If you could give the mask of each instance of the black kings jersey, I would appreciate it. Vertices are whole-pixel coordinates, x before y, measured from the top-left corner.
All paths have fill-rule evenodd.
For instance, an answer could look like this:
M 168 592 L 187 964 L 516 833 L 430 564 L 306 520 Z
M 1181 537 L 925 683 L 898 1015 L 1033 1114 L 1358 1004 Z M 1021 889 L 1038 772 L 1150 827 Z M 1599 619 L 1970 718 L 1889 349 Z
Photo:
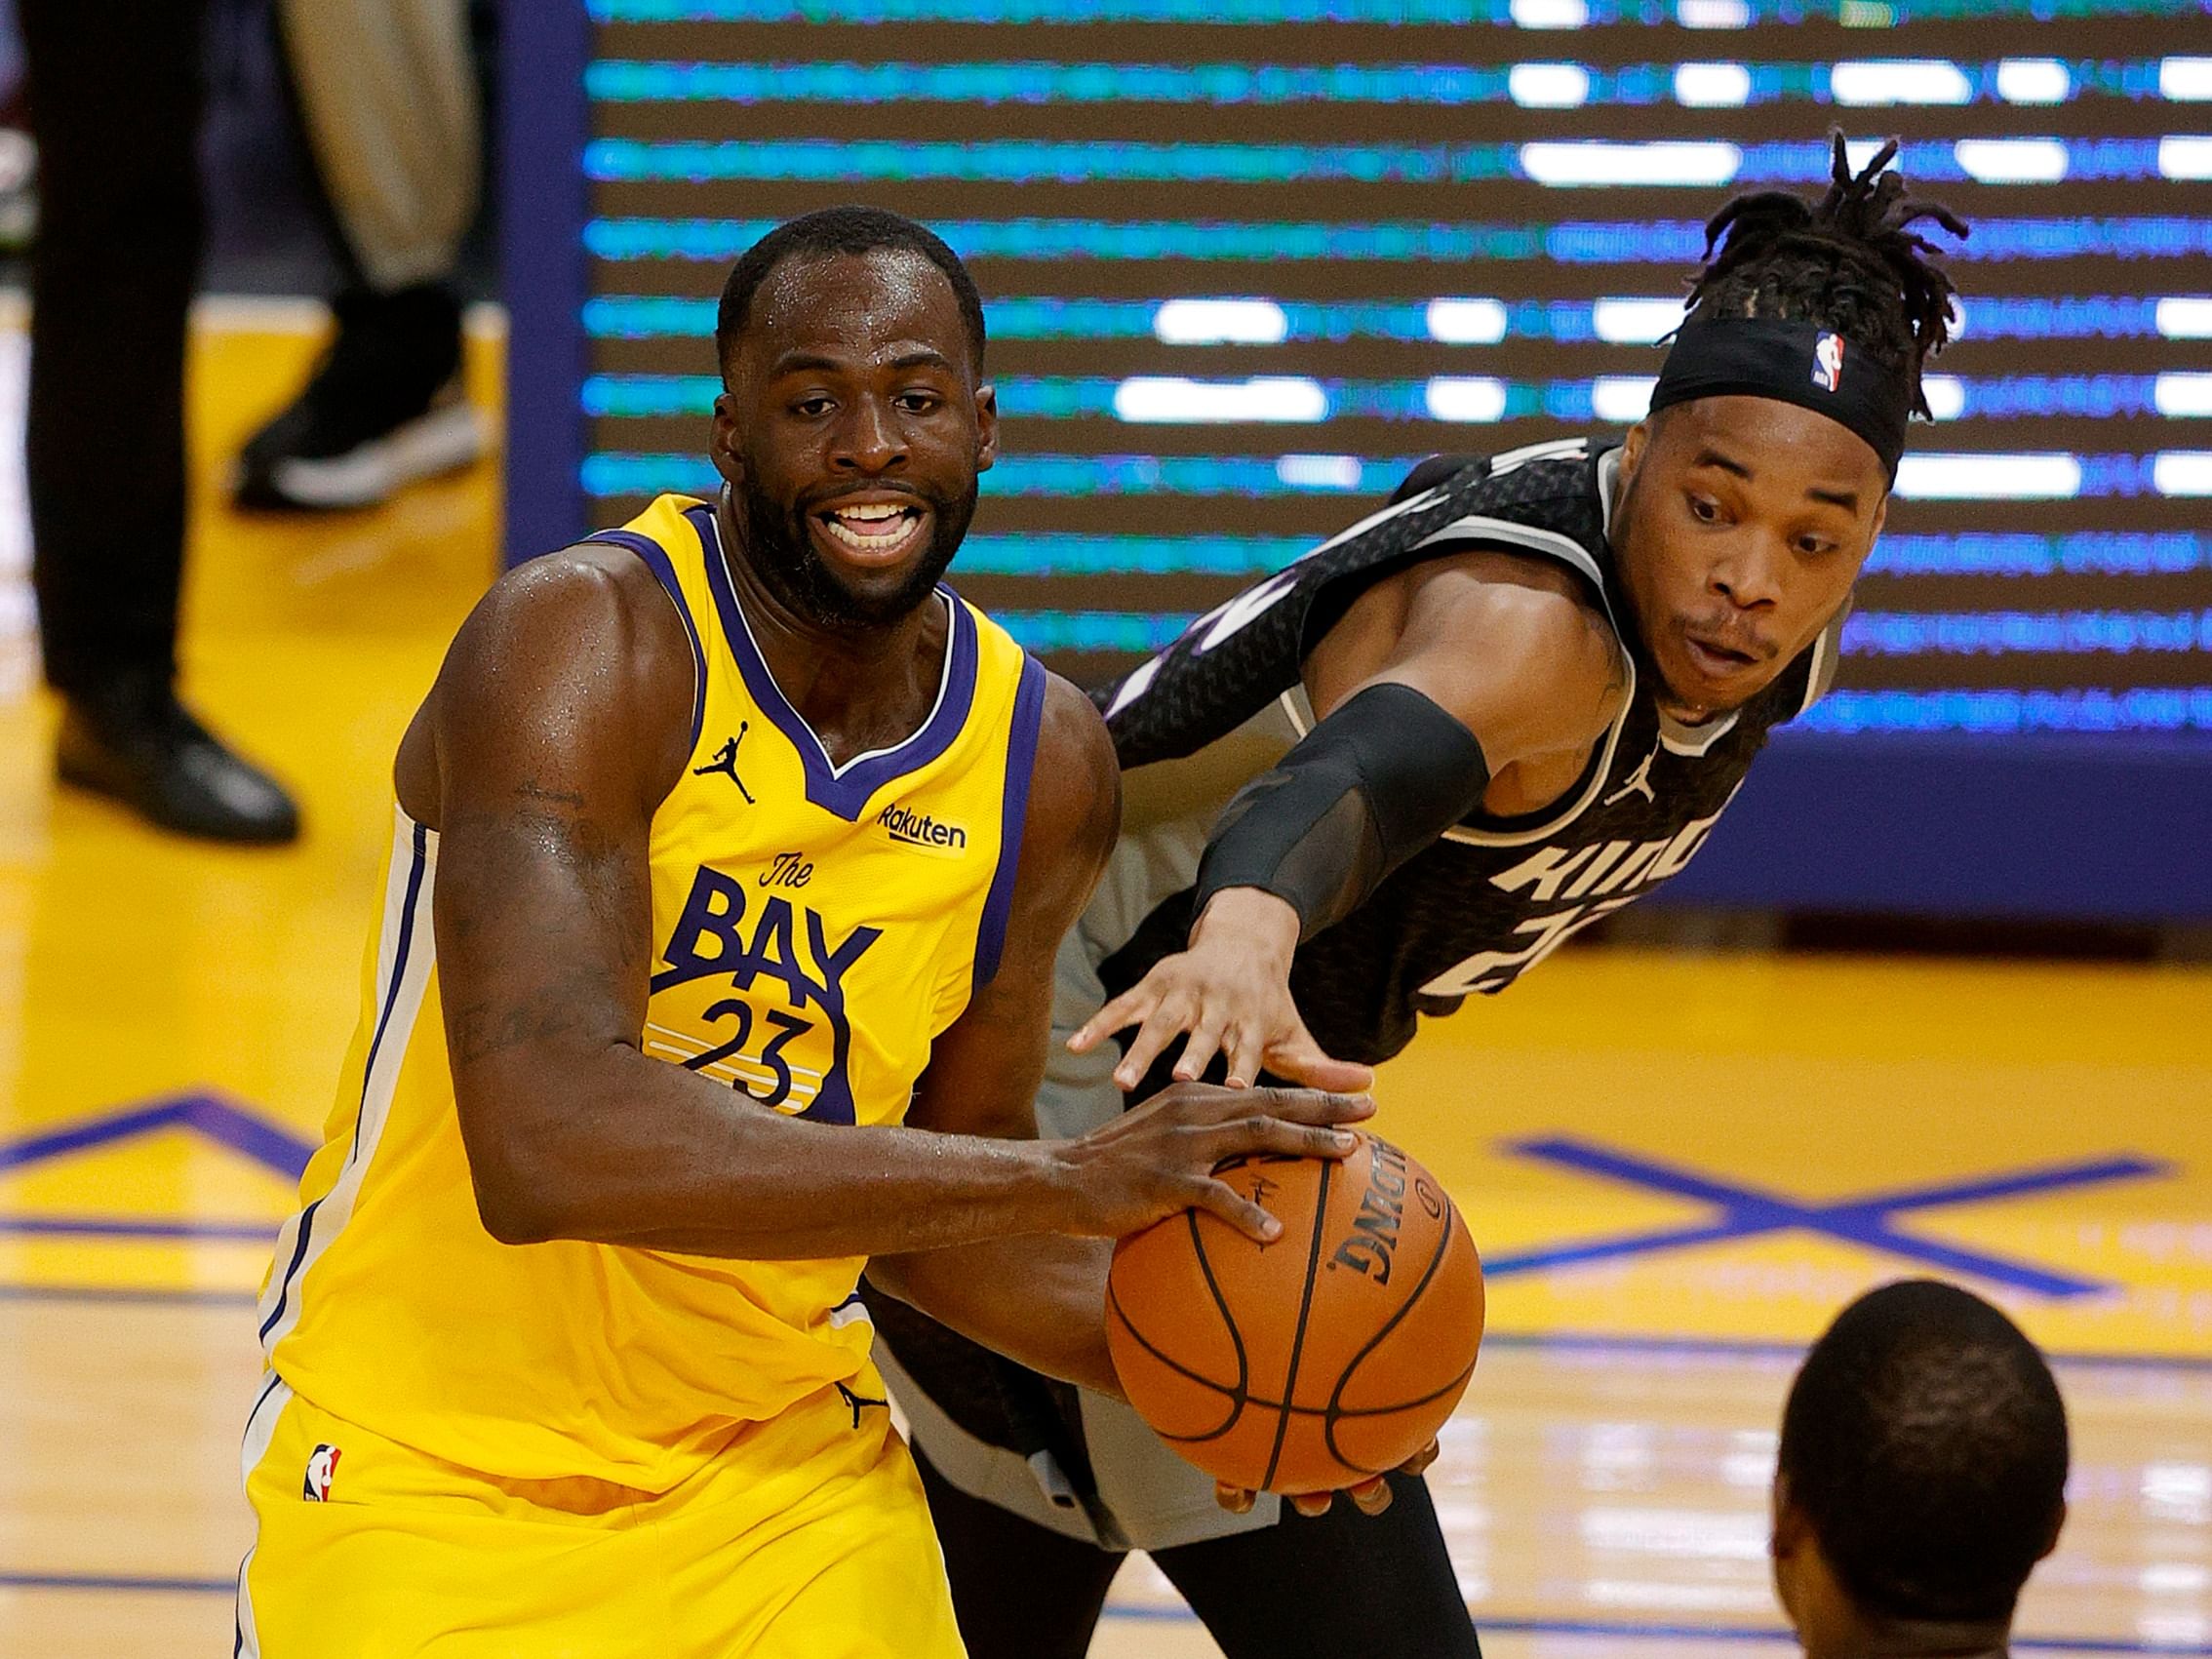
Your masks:
M 1472 815 L 1394 872 L 1355 914 L 1299 946 L 1290 982 L 1297 1006 L 1325 1051 L 1365 1064 L 1391 1057 L 1412 1039 L 1419 1015 L 1451 1012 L 1470 992 L 1498 993 L 1581 928 L 1649 892 L 1687 864 L 1733 795 L 1771 729 L 1810 706 L 1832 675 L 1838 620 L 1747 705 L 1692 729 L 1661 713 L 1657 674 L 1633 626 L 1606 535 L 1619 445 L 1574 438 L 1489 457 L 1440 457 L 1419 467 L 1395 501 L 1197 621 L 1158 656 L 1092 694 L 1106 714 L 1129 793 L 1124 835 L 1102 898 L 1123 920 L 1098 971 L 1109 995 L 1125 989 L 1187 939 L 1197 857 L 1222 806 L 1312 728 L 1314 716 L 1300 678 L 1304 656 L 1368 584 L 1417 562 L 1482 546 L 1560 563 L 1575 573 L 1610 619 L 1630 660 L 1631 691 L 1574 786 L 1549 808 L 1518 819 Z

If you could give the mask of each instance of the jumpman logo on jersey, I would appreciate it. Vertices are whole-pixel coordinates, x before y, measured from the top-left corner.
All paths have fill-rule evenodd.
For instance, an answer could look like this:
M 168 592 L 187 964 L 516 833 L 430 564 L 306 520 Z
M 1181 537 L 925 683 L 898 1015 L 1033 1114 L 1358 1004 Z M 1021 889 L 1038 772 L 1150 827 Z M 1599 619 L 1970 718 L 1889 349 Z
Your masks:
M 741 721 L 738 733 L 729 738 L 709 763 L 692 770 L 692 775 L 724 774 L 728 776 L 736 786 L 748 804 L 757 804 L 736 771 L 736 754 L 739 743 L 749 727 L 749 722 Z
M 851 1410 L 853 1427 L 856 1431 L 860 1426 L 861 1412 L 864 1407 L 880 1407 L 888 1409 L 888 1400 L 861 1396 L 842 1382 L 838 1382 L 834 1384 L 845 1404 Z
M 1656 747 L 1638 767 L 1619 789 L 1604 798 L 1600 805 L 1611 806 L 1633 794 L 1641 794 L 1646 800 L 1656 804 L 1655 792 L 1649 780 L 1649 774 L 1658 753 Z

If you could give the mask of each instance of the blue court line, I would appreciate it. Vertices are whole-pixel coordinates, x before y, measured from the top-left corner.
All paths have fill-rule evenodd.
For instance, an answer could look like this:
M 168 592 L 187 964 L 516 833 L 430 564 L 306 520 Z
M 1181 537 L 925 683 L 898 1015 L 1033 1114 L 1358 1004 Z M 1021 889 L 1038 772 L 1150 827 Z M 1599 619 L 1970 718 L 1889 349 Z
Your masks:
M 1283 455 L 1120 454 L 1082 454 L 1039 452 L 1003 457 L 979 484 L 985 496 L 1077 498 L 1097 495 L 1181 495 L 1266 498 L 1346 494 L 1388 494 L 1424 456 L 1328 456 L 1321 472 L 1285 479 Z M 664 491 L 710 496 L 720 484 L 712 465 L 699 454 L 600 451 L 583 456 L 577 476 L 587 496 L 651 495 Z M 2169 496 L 2160 486 L 2158 454 L 2075 453 L 2069 457 L 2078 472 L 2078 484 L 2068 500 Z M 1938 493 L 1916 498 L 1960 499 Z
M 213 1307 L 249 1309 L 257 1305 L 259 1295 L 256 1291 L 169 1287 L 11 1284 L 0 1283 L 0 1302 L 10 1301 Z
M 151 1220 L 122 1216 L 55 1214 L 0 1215 L 0 1235 L 89 1237 L 106 1239 L 183 1240 L 270 1244 L 281 1224 L 279 1220 L 250 1221 Z
M 48 1573 L 0 1571 L 0 1589 L 190 1594 L 236 1594 L 236 1577 L 210 1578 L 99 1574 L 95 1573 Z
M 928 223 L 964 259 L 1130 260 L 1192 259 L 1272 263 L 1287 260 L 1347 259 L 1389 261 L 1549 260 L 1566 264 L 1694 263 L 1704 257 L 1702 220 L 1582 220 L 1529 222 L 1152 220 L 1022 217 L 1003 219 L 937 219 Z M 1953 260 L 2198 257 L 2212 251 L 2212 217 L 2022 217 L 1978 216 L 1972 239 L 1945 250 Z M 603 260 L 684 259 L 728 264 L 777 224 L 773 219 L 617 217 L 588 219 L 582 233 L 586 253 Z
M 1761 1339 L 1683 1337 L 1571 1331 L 1508 1331 L 1491 1329 L 1482 1337 L 1486 1348 L 1589 1355 L 1595 1357 L 1639 1355 L 1699 1359 L 1767 1359 L 1794 1363 L 1803 1357 L 1805 1343 Z M 47 1285 L 0 1283 L 0 1300 L 242 1308 L 257 1304 L 257 1293 L 248 1290 L 72 1285 Z M 2089 1351 L 2074 1352 L 2045 1351 L 2046 1360 L 2060 1367 L 2117 1368 L 2212 1375 L 2212 1357 Z
M 1484 376 L 1498 402 L 1478 415 L 1436 408 L 1434 377 L 1380 379 L 1302 376 L 1321 392 L 1320 408 L 1301 425 L 1349 420 L 1483 425 L 1541 416 L 1570 422 L 1598 421 L 1598 376 L 1532 379 Z M 1953 420 L 2135 417 L 2191 420 L 2203 416 L 2176 411 L 2162 393 L 2170 375 L 2097 375 L 1956 376 L 1959 409 Z M 723 385 L 717 375 L 610 373 L 587 375 L 578 388 L 578 405 L 586 415 L 602 419 L 706 416 L 712 410 Z M 1120 403 L 1130 382 L 1151 376 L 1016 375 L 994 379 L 1001 416 L 1026 420 L 1125 419 Z M 1212 415 L 1147 416 L 1148 424 L 1211 424 Z M 1212 376 L 1199 384 L 1223 384 L 1224 378 Z
M 1478 1629 L 1487 1633 L 1605 1637 L 1633 1640 L 1669 1640 L 1785 1641 L 1790 1636 L 1783 1629 L 1493 1616 L 1477 1614 Z M 236 1579 L 0 1571 L 0 1588 L 102 1593 L 235 1594 Z M 2123 1654 L 2166 1654 L 2200 1659 L 2212 1654 L 2212 1644 L 2177 1645 L 2100 1638 L 2016 1637 L 2009 1643 L 2014 1649 Z M 1104 1618 L 1143 1622 L 1191 1622 L 1196 1616 L 1183 1605 L 1105 1608 Z
M 1841 646 L 1844 654 L 1873 656 L 2066 654 L 2128 654 L 2144 652 L 2212 652 L 2212 607 L 2198 612 L 2159 612 L 2144 610 L 1952 612 L 1854 612 L 1844 624 Z
M 1800 1230 L 1946 1270 L 2062 1300 L 2108 1291 L 2117 1287 L 1901 1232 L 1891 1222 L 1896 1213 L 2172 1173 L 2173 1165 L 2134 1156 L 2079 1161 L 1916 1188 L 1905 1188 L 1824 1204 L 1808 1203 L 1644 1157 L 1620 1153 L 1575 1137 L 1554 1136 L 1507 1142 L 1507 1151 L 1631 1186 L 1714 1205 L 1722 1212 L 1711 1221 L 1549 1246 L 1496 1258 L 1485 1265 L 1486 1276 L 1496 1278 Z

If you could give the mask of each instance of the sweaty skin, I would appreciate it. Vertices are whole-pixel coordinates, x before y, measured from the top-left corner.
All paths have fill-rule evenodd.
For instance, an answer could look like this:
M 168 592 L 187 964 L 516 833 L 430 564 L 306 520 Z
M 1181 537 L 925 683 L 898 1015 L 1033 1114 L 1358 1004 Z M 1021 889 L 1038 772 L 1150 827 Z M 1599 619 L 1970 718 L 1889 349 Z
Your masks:
M 483 1223 L 503 1244 L 565 1239 L 766 1260 L 972 1247 L 968 1274 L 931 1273 L 926 1257 L 878 1260 L 878 1275 L 929 1313 L 1039 1369 L 1113 1391 L 1101 1322 L 1107 1240 L 1194 1205 L 1263 1240 L 1280 1226 L 1209 1174 L 1221 1159 L 1254 1149 L 1341 1157 L 1351 1143 L 1334 1127 L 1368 1116 L 1368 1101 L 1290 1090 L 1255 1097 L 1179 1086 L 1081 1141 L 1037 1142 L 1030 1106 L 1044 1068 L 1052 949 L 1086 898 L 1118 825 L 1111 741 L 1087 698 L 1056 679 L 1048 687 L 1002 968 L 937 1044 L 906 1126 L 839 1126 L 788 1118 L 640 1049 L 652 956 L 649 849 L 652 818 L 687 763 L 694 669 L 684 626 L 644 562 L 610 546 L 580 546 L 531 563 L 503 576 L 465 622 L 398 753 L 394 779 L 403 810 L 441 835 L 433 915 L 457 1111 Z M 928 604 L 880 620 L 826 622 L 806 605 L 879 614 L 928 558 L 928 533 L 856 551 L 810 516 L 822 587 L 809 589 L 748 541 L 731 500 L 743 491 L 794 521 L 868 495 L 936 504 L 967 499 L 995 451 L 995 420 L 949 282 L 920 256 L 888 252 L 785 262 L 765 283 L 718 404 L 711 454 L 730 486 L 719 510 L 735 591 L 780 686 L 837 761 L 905 738 L 928 716 L 946 646 L 941 607 Z
M 1770 684 L 1841 610 L 1886 516 L 1887 477 L 1873 448 L 1835 420 L 1778 400 L 1734 396 L 1685 402 L 1629 431 L 1618 468 L 1612 537 L 1635 628 L 1661 672 L 1663 708 L 1691 725 L 1740 705 Z M 1302 676 L 1318 719 L 1368 685 L 1396 683 L 1420 691 L 1474 732 L 1492 770 L 1482 806 L 1495 816 L 1538 812 L 1567 793 L 1619 710 L 1628 686 L 1622 651 L 1594 596 L 1559 566 L 1486 548 L 1418 563 L 1366 588 L 1306 656 Z M 1372 1073 L 1323 1054 L 1298 1014 L 1287 984 L 1300 923 L 1289 903 L 1254 887 L 1220 891 L 1195 921 L 1187 950 L 1165 958 L 1068 1040 L 1078 1053 L 1135 1026 L 1114 1079 L 1125 1089 L 1135 1087 L 1162 1050 L 1188 1034 L 1174 1076 L 1195 1079 L 1221 1053 L 1232 1086 L 1247 1086 L 1262 1070 L 1324 1088 L 1366 1088 Z

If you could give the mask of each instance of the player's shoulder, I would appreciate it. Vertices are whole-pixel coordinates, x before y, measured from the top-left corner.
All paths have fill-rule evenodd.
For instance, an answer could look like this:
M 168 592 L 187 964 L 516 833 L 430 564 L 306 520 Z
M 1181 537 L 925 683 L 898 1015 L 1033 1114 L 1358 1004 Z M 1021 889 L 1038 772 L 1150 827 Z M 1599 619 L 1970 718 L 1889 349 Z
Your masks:
M 402 804 L 418 822 L 432 823 L 444 791 L 443 778 L 496 770 L 490 758 L 516 746 L 518 738 L 559 738 L 576 764 L 628 776 L 657 801 L 679 774 L 688 743 L 694 681 L 689 638 L 653 575 L 637 556 L 619 547 L 582 543 L 530 561 L 505 572 L 474 606 L 454 636 L 434 682 L 399 746 L 394 779 Z
M 1582 436 L 1543 442 L 1498 453 L 1449 452 L 1430 455 L 1414 465 L 1392 495 L 1392 504 L 1400 504 L 1439 489 L 1470 493 L 1481 491 L 1510 517 L 1514 505 L 1564 499 L 1596 504 L 1598 482 L 1596 460 L 1613 442 Z
M 507 570 L 475 605 L 455 640 L 456 653 L 466 647 L 468 658 L 491 666 L 510 665 L 514 658 L 549 652 L 575 660 L 618 652 L 634 671 L 652 672 L 665 658 L 684 669 L 688 686 L 691 647 L 683 623 L 657 576 L 644 561 L 625 547 L 585 541 L 534 558 Z
M 1046 669 L 1038 759 L 1088 770 L 1101 767 L 1111 770 L 1114 765 L 1114 752 L 1104 718 L 1088 693 L 1062 675 Z
M 581 542 L 529 561 L 505 572 L 478 601 L 453 641 L 431 695 L 432 712 L 463 706 L 494 719 L 525 720 L 589 715 L 591 726 L 641 737 L 664 728 L 687 731 L 696 678 L 691 638 L 654 573 L 635 554 L 618 546 Z
M 1626 652 L 1601 599 L 1581 573 L 1562 564 L 1514 548 L 1480 544 L 1440 554 L 1403 573 L 1406 636 L 1445 642 L 1458 651 L 1483 652 L 1544 666 L 1573 678 L 1594 674 L 1608 676 Z
M 1453 608 L 1471 621 L 1492 610 L 1502 625 L 1598 637 L 1617 647 L 1604 592 L 1603 515 L 1599 458 L 1603 448 L 1582 437 L 1534 445 L 1493 455 L 1448 454 L 1432 456 L 1415 467 L 1393 499 L 1403 502 L 1442 489 L 1458 495 L 1469 508 L 1466 516 L 1441 527 L 1426 542 L 1427 557 L 1401 573 L 1408 599 Z

